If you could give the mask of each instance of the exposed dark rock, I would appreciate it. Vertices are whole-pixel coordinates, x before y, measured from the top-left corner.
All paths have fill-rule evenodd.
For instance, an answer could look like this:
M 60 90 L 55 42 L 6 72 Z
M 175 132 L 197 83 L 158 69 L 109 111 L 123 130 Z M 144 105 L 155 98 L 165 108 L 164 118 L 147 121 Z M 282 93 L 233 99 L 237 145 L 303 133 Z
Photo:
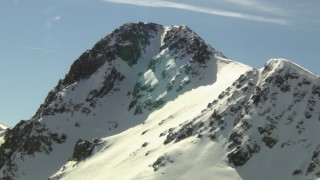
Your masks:
M 32 156 L 38 153 L 48 153 L 52 151 L 52 143 L 54 142 L 58 143 L 62 143 L 66 140 L 62 138 L 64 137 L 59 137 L 58 134 L 51 133 L 45 126 L 37 121 L 32 120 L 28 121 L 22 121 L 13 128 L 7 130 L 5 137 L 5 142 L 0 147 L 0 168 L 3 168 L 3 172 L 7 178 L 12 178 L 15 170 L 15 166 L 16 158 L 14 153 L 20 152 L 22 160 L 24 156 Z
M 258 127 L 258 130 L 260 134 L 265 134 L 269 136 L 273 133 L 271 132 L 277 127 L 273 124 L 266 124 L 265 127 Z
M 287 92 L 290 91 L 290 85 L 288 84 L 283 84 L 280 86 L 280 90 L 283 92 Z
M 216 135 L 214 134 L 209 134 L 209 136 L 207 137 L 211 138 L 209 139 L 213 141 L 216 140 Z M 201 137 L 202 137 L 202 136 L 201 135 Z
M 262 140 L 268 148 L 273 148 L 273 146 L 279 141 L 276 139 L 271 137 L 265 136 L 262 138 Z
M 306 173 L 307 175 L 315 171 L 317 167 L 319 170 L 320 164 L 319 156 L 320 154 L 320 145 L 318 145 L 312 156 L 312 158 L 308 166 L 307 172 Z
M 193 135 L 194 130 L 196 126 L 193 122 L 189 122 L 181 127 L 177 132 L 169 132 L 169 133 L 166 138 L 164 142 L 165 145 L 175 140 L 175 144 L 176 143 L 189 137 Z
M 144 51 L 146 46 L 150 44 L 150 39 L 154 37 L 158 32 L 158 28 L 162 26 L 152 23 L 145 24 L 143 23 L 129 23 L 122 26 L 118 29 L 114 31 L 116 37 L 116 41 L 120 43 L 126 43 L 126 45 L 124 46 L 120 46 L 116 44 L 117 53 L 116 53 L 119 57 L 125 61 L 131 66 L 136 64 L 138 59 L 142 56 L 142 51 Z
M 222 115 L 217 113 L 217 111 L 214 111 L 210 118 L 212 121 L 210 121 L 210 123 L 211 125 L 209 126 L 213 126 L 212 123 L 216 125 L 218 126 L 216 127 L 224 128 L 226 125 Z
M 98 90 L 92 90 L 89 94 L 89 95 L 86 100 L 86 101 L 90 101 L 92 102 L 94 98 L 100 98 L 104 96 L 110 92 L 114 87 L 116 83 L 117 82 L 121 81 L 125 79 L 125 77 L 114 68 L 113 68 L 108 76 L 107 75 L 100 89 Z
M 210 55 L 213 54 L 207 49 L 209 49 L 207 44 L 198 36 L 187 27 L 185 26 L 180 26 L 177 28 L 173 28 L 167 32 L 164 39 L 164 43 L 160 50 L 162 50 L 168 48 L 170 52 L 174 54 L 178 54 L 178 52 L 183 52 L 180 54 L 191 54 L 192 56 L 192 61 L 201 63 L 205 63 L 206 61 L 210 59 Z M 192 38 L 185 36 L 188 33 L 193 35 L 193 38 Z M 179 58 L 184 58 L 182 57 L 176 57 Z M 192 39 L 191 41 L 189 40 Z
M 142 107 L 138 105 L 138 107 L 137 105 L 134 113 L 134 115 L 138 115 L 143 114 L 143 112 Z
M 132 91 L 132 100 L 129 105 L 128 110 L 129 111 L 136 106 L 134 114 L 137 115 L 142 114 L 143 112 L 143 110 L 147 110 L 151 111 L 155 109 L 157 109 L 163 106 L 163 105 L 167 102 L 162 99 L 161 98 L 156 100 L 149 99 L 145 99 L 141 98 L 143 97 L 148 93 L 154 92 L 155 86 L 147 85 L 139 81 L 137 81 Z
M 75 161 L 79 162 L 84 160 L 92 154 L 94 148 L 99 144 L 100 140 L 98 139 L 94 139 L 90 141 L 89 140 L 79 139 L 76 143 L 74 149 L 71 160 L 75 160 Z
M 320 96 L 320 86 L 313 86 L 312 90 L 312 94 L 317 95 L 318 95 L 319 98 Z
M 240 145 L 241 145 L 243 138 L 243 134 L 237 131 L 232 131 L 229 136 L 229 143 L 228 148 L 231 149 L 236 147 Z
M 128 110 L 129 112 L 138 102 L 138 100 L 134 99 L 136 100 L 131 101 L 129 105 Z
M 251 142 L 244 147 L 240 146 L 237 146 L 234 150 L 229 153 L 228 154 L 227 156 L 229 160 L 229 163 L 231 163 L 236 166 L 241 166 L 245 164 L 253 155 L 254 154 L 260 152 L 260 146 L 258 146 L 255 142 Z
M 141 135 L 145 135 L 149 130 L 146 130 L 142 132 Z
M 302 174 L 302 170 L 298 169 L 296 170 L 294 170 L 292 174 L 293 175 L 298 175 Z
M 142 144 L 142 148 L 143 147 L 149 146 L 147 145 L 150 143 L 146 142 Z
M 169 156 L 165 155 L 162 156 L 161 156 L 151 165 L 149 166 L 153 167 L 154 171 L 156 171 L 163 167 L 164 167 L 168 164 L 166 163 L 173 163 L 173 159 L 172 161 Z
M 241 166 L 245 164 L 250 158 L 250 156 L 248 152 L 242 151 L 242 150 L 240 147 L 235 150 L 229 153 L 227 156 L 229 160 L 229 163 L 233 163 L 236 166 Z
M 24 142 L 23 147 L 24 151 L 25 149 L 26 154 L 31 155 L 35 152 L 39 152 L 40 151 L 41 143 L 41 142 L 34 139 L 28 139 Z
M 69 85 L 80 80 L 81 79 L 86 79 L 88 78 L 100 68 L 107 60 L 108 59 L 97 59 L 94 57 L 92 57 L 92 55 L 91 51 L 87 51 L 81 55 L 72 65 L 69 72 L 62 81 L 62 85 Z

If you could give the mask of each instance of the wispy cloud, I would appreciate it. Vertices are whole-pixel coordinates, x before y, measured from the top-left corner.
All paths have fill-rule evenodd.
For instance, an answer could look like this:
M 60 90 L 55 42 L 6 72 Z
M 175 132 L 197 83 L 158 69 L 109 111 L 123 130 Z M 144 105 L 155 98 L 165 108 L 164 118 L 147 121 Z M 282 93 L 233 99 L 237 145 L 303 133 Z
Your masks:
M 57 23 L 58 23 L 62 20 L 62 16 L 58 16 L 60 15 L 56 16 L 55 16 L 47 19 L 45 23 L 45 26 L 47 29 L 51 29 L 53 26 L 54 25 Z
M 192 5 L 183 3 L 179 3 L 161 0 L 104 0 L 105 2 L 125 4 L 133 5 L 138 6 L 157 7 L 160 8 L 171 8 L 178 9 L 195 12 L 219 16 L 242 19 L 247 20 L 263 22 L 270 23 L 285 25 L 291 24 L 288 20 L 280 18 L 276 18 L 249 14 L 237 12 L 223 10 L 205 7 Z
M 264 12 L 276 15 L 285 15 L 286 12 L 287 11 L 279 7 L 274 6 L 270 4 L 265 4 L 267 3 L 257 0 L 221 0 L 221 2 L 226 3 L 233 4 L 233 5 L 242 7 L 249 10 L 252 10 L 260 12 Z
M 56 21 L 60 21 L 62 17 L 60 16 L 55 16 L 53 19 Z

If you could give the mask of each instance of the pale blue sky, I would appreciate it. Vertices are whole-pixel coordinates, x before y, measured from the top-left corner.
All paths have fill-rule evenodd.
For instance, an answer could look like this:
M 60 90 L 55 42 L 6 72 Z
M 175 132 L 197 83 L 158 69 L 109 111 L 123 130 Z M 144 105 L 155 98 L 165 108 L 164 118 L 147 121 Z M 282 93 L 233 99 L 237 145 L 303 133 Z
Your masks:
M 286 1 L 266 0 L 189 0 L 182 1 L 172 0 L 65 0 L 0 0 L 0 81 L 1 85 L 0 96 L 0 122 L 12 126 L 22 119 L 28 119 L 33 115 L 48 93 L 67 72 L 73 62 L 81 53 L 90 48 L 101 38 L 126 22 L 153 22 L 165 25 L 186 24 L 211 45 L 230 58 L 257 68 L 262 67 L 268 59 L 279 57 L 291 60 L 309 69 L 317 74 L 320 74 L 320 0 L 303 1 L 297 0 Z

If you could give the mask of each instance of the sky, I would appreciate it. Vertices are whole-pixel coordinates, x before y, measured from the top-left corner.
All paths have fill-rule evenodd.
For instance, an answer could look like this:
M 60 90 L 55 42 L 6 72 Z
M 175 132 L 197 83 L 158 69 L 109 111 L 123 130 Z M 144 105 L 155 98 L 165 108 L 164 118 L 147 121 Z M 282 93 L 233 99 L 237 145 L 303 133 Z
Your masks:
M 85 51 L 92 48 L 95 43 L 118 27 L 127 22 L 153 22 L 164 25 L 187 25 L 209 44 L 220 51 L 229 58 L 256 68 L 261 68 L 269 58 L 285 58 L 303 66 L 316 74 L 320 74 L 320 0 L 303 1 L 299 0 L 283 1 L 267 0 L 192 0 L 98 0 L 0 0 L 0 7 L 0 123 L 12 127 L 21 120 L 27 120 L 31 118 L 42 103 L 50 90 L 65 76 L 73 62 Z

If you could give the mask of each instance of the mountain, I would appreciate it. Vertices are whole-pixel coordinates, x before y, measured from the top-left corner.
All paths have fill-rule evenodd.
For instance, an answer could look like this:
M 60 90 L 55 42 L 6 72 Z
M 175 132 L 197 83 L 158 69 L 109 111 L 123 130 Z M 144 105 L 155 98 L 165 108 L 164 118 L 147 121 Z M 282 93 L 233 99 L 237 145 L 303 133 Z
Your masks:
M 168 27 L 151 23 L 129 23 L 120 27 L 102 39 L 91 49 L 82 54 L 72 65 L 68 73 L 49 94 L 32 119 L 21 122 L 5 132 L 5 141 L 0 147 L 0 178 L 5 179 L 230 179 L 317 179 L 320 175 L 319 157 L 320 147 L 319 135 L 320 111 L 320 84 L 319 77 L 300 66 L 284 59 L 270 59 L 262 69 L 256 69 L 229 59 L 206 43 L 195 33 L 186 26 L 172 26 Z

